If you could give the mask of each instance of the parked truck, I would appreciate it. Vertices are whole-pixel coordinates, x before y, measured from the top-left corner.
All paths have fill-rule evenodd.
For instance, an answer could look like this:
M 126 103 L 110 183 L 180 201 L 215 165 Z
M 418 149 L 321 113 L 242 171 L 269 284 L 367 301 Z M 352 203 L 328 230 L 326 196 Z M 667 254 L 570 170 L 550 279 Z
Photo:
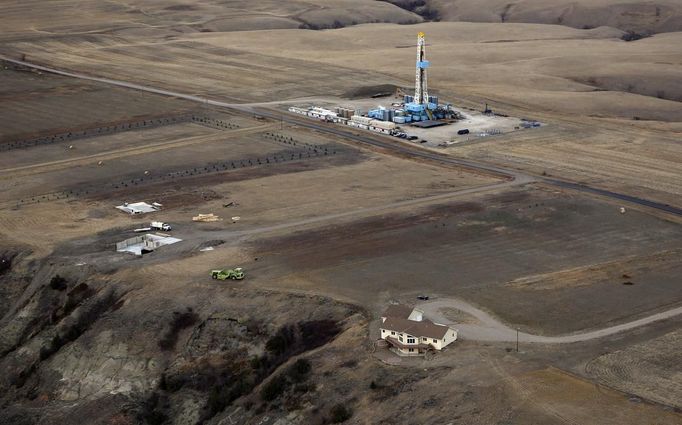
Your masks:
M 172 227 L 168 223 L 156 221 L 152 221 L 150 225 L 151 229 L 155 230 L 168 231 L 172 230 Z
M 235 280 L 240 280 L 244 279 L 245 275 L 241 267 L 237 267 L 233 269 L 220 269 L 211 271 L 211 278 L 218 280 L 226 280 L 230 279 Z

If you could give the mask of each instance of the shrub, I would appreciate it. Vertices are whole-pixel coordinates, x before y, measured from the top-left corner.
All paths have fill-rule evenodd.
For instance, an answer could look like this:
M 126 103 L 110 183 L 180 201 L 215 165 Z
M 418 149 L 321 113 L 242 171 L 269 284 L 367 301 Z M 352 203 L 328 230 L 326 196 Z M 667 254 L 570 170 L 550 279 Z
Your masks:
M 316 385 L 313 383 L 300 383 L 295 386 L 293 390 L 298 393 L 305 393 L 313 391 L 316 389 Z
M 67 287 L 67 280 L 59 275 L 60 274 L 55 274 L 50 281 L 50 288 L 56 290 L 62 291 L 66 289 Z
M 145 419 L 149 425 L 162 425 L 168 418 L 164 413 L 157 410 L 153 410 L 146 415 Z
M 12 261 L 14 256 L 13 254 L 3 254 L 1 255 L 0 256 L 0 274 L 2 274 L 10 270 L 12 265 Z
M 285 377 L 281 375 L 278 375 L 265 384 L 261 391 L 261 398 L 265 401 L 271 401 L 275 399 L 281 395 L 285 391 L 289 384 L 289 383 Z
M 355 368 L 358 364 L 358 363 L 357 359 L 351 359 L 349 360 L 345 361 L 339 365 L 341 366 L 339 367 L 348 368 Z
M 65 303 L 63 307 L 63 316 L 69 315 L 73 310 L 95 294 L 95 291 L 91 288 L 85 283 L 81 283 L 68 292 L 67 298 Z
M 300 322 L 298 325 L 302 338 L 302 347 L 304 351 L 307 351 L 325 344 L 334 338 L 340 331 L 338 324 L 332 320 L 318 320 L 314 321 Z
M 168 417 L 164 412 L 168 405 L 168 400 L 163 396 L 154 391 L 148 399 L 142 402 L 141 406 L 141 410 L 139 413 L 139 418 L 144 423 L 150 425 L 161 425 L 167 421 Z
M 115 304 L 117 300 L 114 293 L 111 292 L 98 299 L 96 299 L 89 305 L 84 306 L 83 311 L 75 317 L 73 322 L 63 327 L 61 331 L 55 335 L 49 343 L 40 349 L 40 359 L 44 360 L 61 349 L 64 345 L 77 339 L 103 314 Z
M 207 402 L 206 406 L 207 412 L 208 417 L 212 417 L 216 415 L 215 414 L 224 410 L 228 403 L 228 395 L 226 394 L 225 387 L 221 386 L 216 386 L 211 389 Z
M 269 365 L 269 361 L 266 355 L 262 356 L 254 356 L 250 361 L 250 365 L 253 370 L 265 369 L 270 366 Z
M 246 327 L 248 333 L 258 336 L 266 334 L 265 333 L 264 327 L 263 325 L 260 321 L 250 318 L 244 322 L 244 326 Z
M 306 359 L 298 359 L 295 363 L 288 368 L 287 373 L 288 377 L 293 381 L 298 383 L 302 382 L 308 378 L 312 369 L 310 361 Z
M 293 326 L 284 326 L 279 329 L 277 333 L 266 342 L 266 350 L 275 355 L 280 355 L 287 351 L 290 347 L 295 341 L 295 332 Z
M 621 36 L 621 39 L 627 42 L 639 40 L 651 36 L 651 34 L 647 32 L 639 33 L 637 33 L 631 30 L 629 30 Z
M 182 313 L 174 312 L 173 317 L 170 327 L 164 336 L 159 342 L 158 344 L 161 349 L 166 351 L 174 348 L 177 342 L 178 335 L 180 330 L 193 326 L 199 319 L 198 315 L 193 312 L 191 308 L 188 308 L 187 311 Z
M 296 324 L 283 326 L 266 342 L 265 347 L 268 353 L 259 359 L 252 359 L 251 366 L 254 370 L 258 370 L 264 373 L 268 372 L 284 362 L 289 358 L 301 353 L 318 347 L 327 343 L 335 337 L 340 331 L 338 324 L 332 320 L 317 320 L 313 321 L 300 322 Z
M 353 414 L 352 410 L 344 405 L 339 403 L 332 407 L 330 414 L 332 423 L 341 423 L 346 421 L 351 418 Z

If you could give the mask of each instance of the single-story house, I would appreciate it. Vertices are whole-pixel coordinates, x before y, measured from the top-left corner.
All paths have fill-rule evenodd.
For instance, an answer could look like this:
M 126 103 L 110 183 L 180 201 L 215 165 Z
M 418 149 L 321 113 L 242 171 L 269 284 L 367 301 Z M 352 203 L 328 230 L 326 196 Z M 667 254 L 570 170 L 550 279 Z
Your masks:
M 421 355 L 428 351 L 433 350 L 439 351 L 457 339 L 457 330 L 445 325 L 435 323 L 423 317 L 423 311 L 400 304 L 395 304 L 389 306 L 381 316 L 380 333 L 381 338 L 387 341 L 394 351 L 399 355 L 410 356 Z

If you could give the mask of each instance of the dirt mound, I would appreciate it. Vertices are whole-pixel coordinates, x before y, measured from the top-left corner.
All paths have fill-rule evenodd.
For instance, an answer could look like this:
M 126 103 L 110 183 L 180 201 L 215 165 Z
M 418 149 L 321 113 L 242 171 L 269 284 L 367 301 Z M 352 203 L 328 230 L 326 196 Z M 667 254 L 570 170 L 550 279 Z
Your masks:
M 621 0 L 582 0 L 574 1 L 522 0 L 513 2 L 502 0 L 389 0 L 395 5 L 420 14 L 430 20 L 484 22 L 512 22 L 557 24 L 586 29 L 602 26 L 609 26 L 640 34 L 680 31 L 682 27 L 682 3 L 674 0 L 659 0 L 651 2 L 636 2 Z

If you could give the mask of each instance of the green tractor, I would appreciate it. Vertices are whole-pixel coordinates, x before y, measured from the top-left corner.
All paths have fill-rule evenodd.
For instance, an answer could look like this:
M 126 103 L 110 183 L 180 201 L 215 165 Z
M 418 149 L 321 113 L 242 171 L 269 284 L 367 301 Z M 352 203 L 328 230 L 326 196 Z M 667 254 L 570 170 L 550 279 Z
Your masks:
M 211 270 L 211 278 L 219 280 L 226 280 L 230 279 L 235 280 L 243 280 L 245 275 L 241 267 L 237 267 L 233 269 Z

